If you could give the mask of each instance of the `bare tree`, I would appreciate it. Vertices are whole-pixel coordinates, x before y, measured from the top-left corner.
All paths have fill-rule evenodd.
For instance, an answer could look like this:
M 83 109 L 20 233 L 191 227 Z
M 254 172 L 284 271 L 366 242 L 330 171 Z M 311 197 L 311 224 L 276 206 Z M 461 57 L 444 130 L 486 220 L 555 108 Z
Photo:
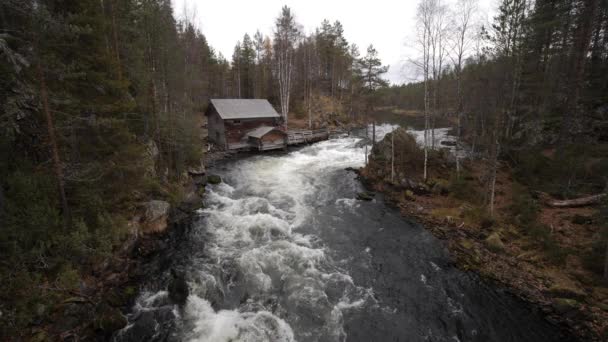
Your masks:
M 458 0 L 456 4 L 454 12 L 452 14 L 452 26 L 454 29 L 454 33 L 451 37 L 451 52 L 450 57 L 454 67 L 454 73 L 456 77 L 457 109 L 457 138 L 455 150 L 457 175 L 460 175 L 460 158 L 459 160 L 460 139 L 462 132 L 462 120 L 464 113 L 464 97 L 462 89 L 462 71 L 464 60 L 473 43 L 474 38 L 471 34 L 471 29 L 473 29 L 475 24 L 474 21 L 478 8 L 478 0 Z
M 442 2 L 442 0 L 434 0 L 431 10 L 432 19 L 430 29 L 430 50 L 432 66 L 433 88 L 433 108 L 430 114 L 431 144 L 431 148 L 435 149 L 435 120 L 437 116 L 438 106 L 438 99 L 440 87 L 441 76 L 443 68 L 443 64 L 448 51 L 446 47 L 447 27 L 448 22 L 447 17 L 447 8 Z
M 430 112 L 429 80 L 430 68 L 430 60 L 432 41 L 431 37 L 434 24 L 434 14 L 436 10 L 437 0 L 423 0 L 418 4 L 417 15 L 418 26 L 417 39 L 417 43 L 422 49 L 422 62 L 414 63 L 423 71 L 424 95 L 424 115 L 425 119 L 424 138 L 424 168 L 423 175 L 425 181 L 428 176 L 428 162 L 429 132 L 430 122 L 429 118 Z
M 274 44 L 277 67 L 279 87 L 279 94 L 281 106 L 281 113 L 283 117 L 285 127 L 288 128 L 288 118 L 290 95 L 292 74 L 296 44 L 301 36 L 301 32 L 296 23 L 295 18 L 288 6 L 284 6 L 280 15 L 276 22 L 275 39 Z

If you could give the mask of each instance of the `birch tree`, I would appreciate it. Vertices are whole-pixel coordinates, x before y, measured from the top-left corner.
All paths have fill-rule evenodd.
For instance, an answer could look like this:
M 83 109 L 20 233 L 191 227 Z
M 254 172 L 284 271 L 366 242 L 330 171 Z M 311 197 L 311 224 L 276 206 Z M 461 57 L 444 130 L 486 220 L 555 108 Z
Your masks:
M 458 0 L 456 4 L 454 12 L 452 14 L 452 26 L 454 29 L 454 33 L 451 37 L 451 52 L 450 57 L 454 67 L 454 73 L 456 77 L 457 113 L 457 138 L 455 150 L 456 162 L 456 167 L 457 175 L 460 176 L 460 158 L 459 160 L 460 139 L 462 132 L 462 120 L 464 113 L 464 97 L 462 89 L 462 72 L 464 60 L 472 46 L 474 40 L 471 32 L 475 25 L 474 20 L 478 7 L 478 0 Z
M 448 22 L 447 17 L 447 7 L 443 4 L 441 0 L 434 0 L 431 14 L 432 16 L 432 23 L 430 27 L 430 49 L 432 70 L 433 86 L 433 99 L 432 110 L 430 113 L 431 148 L 435 149 L 435 121 L 438 109 L 438 100 L 440 89 L 441 76 L 442 74 L 444 61 L 447 54 L 446 44 L 447 30 L 447 26 Z
M 430 98 L 429 93 L 429 82 L 430 60 L 432 41 L 431 36 L 434 23 L 434 13 L 436 10 L 437 0 L 423 0 L 418 4 L 417 15 L 418 26 L 417 39 L 417 43 L 422 51 L 422 62 L 415 62 L 416 65 L 422 70 L 424 87 L 424 116 L 425 120 L 424 135 L 424 167 L 423 176 L 424 180 L 427 180 L 428 174 L 428 152 L 429 142 L 428 144 L 430 122 L 429 117 L 430 113 L 429 102 Z
M 281 114 L 284 120 L 285 129 L 288 127 L 288 119 L 290 95 L 293 68 L 295 51 L 295 47 L 301 36 L 301 32 L 289 7 L 284 6 L 280 14 L 275 23 L 275 33 L 274 46 L 277 69 L 278 77 Z

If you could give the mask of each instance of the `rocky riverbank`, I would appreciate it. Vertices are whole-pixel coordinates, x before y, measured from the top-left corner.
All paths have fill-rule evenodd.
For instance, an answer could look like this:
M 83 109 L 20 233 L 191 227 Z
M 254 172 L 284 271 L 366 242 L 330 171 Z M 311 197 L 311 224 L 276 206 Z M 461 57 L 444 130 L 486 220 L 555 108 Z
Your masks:
M 516 190 L 518 186 L 507 170 L 499 170 L 497 180 L 497 194 L 495 216 L 489 216 L 483 205 L 484 185 L 482 161 L 466 161 L 460 180 L 453 177 L 454 162 L 448 153 L 440 151 L 430 151 L 428 181 L 422 181 L 423 153 L 406 131 L 399 128 L 394 134 L 395 162 L 391 163 L 393 157 L 391 134 L 373 148 L 368 165 L 364 168 L 356 171 L 369 190 L 383 193 L 388 200 L 398 207 L 404 216 L 414 217 L 438 238 L 444 241 L 459 268 L 476 272 L 486 278 L 504 285 L 515 295 L 533 304 L 534 308 L 543 312 L 547 320 L 563 328 L 566 333 L 570 332 L 580 340 L 591 341 L 605 341 L 608 337 L 608 288 L 594 274 L 583 267 L 582 257 L 575 249 L 588 248 L 600 229 L 593 220 L 593 209 L 586 208 L 557 210 L 541 207 L 537 223 L 551 227 L 547 236 L 540 238 L 534 234 L 541 234 L 521 225 L 514 215 L 513 208 L 521 204 Z M 359 196 L 360 200 L 367 200 L 372 194 L 366 193 Z
M 206 183 L 216 183 L 221 181 L 217 176 L 207 175 L 202 163 L 200 168 L 190 169 L 181 183 L 173 186 L 180 188 L 176 191 L 178 197 L 173 204 L 165 200 L 155 199 L 142 203 L 132 217 L 128 224 L 130 232 L 129 236 L 111 256 L 93 265 L 91 271 L 82 278 L 79 290 L 66 295 L 64 300 L 50 309 L 40 308 L 47 312 L 45 321 L 33 329 L 30 335 L 32 341 L 46 341 L 50 340 L 73 341 L 84 340 L 105 341 L 128 323 L 124 314 L 130 310 L 139 292 L 139 286 L 150 268 L 149 264 L 173 243 L 179 240 L 184 234 L 195 211 L 202 207 Z M 180 290 L 180 280 L 176 279 L 176 288 Z M 177 291 L 176 299 L 184 296 Z

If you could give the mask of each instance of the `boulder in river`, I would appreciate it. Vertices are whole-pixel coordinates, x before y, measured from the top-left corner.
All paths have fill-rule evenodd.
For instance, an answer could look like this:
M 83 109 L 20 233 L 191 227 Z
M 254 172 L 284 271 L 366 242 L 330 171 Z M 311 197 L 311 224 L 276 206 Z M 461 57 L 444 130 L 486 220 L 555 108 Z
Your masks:
M 454 141 L 441 141 L 440 144 L 444 146 L 449 146 L 451 147 L 456 146 L 457 143 Z
M 153 200 L 146 203 L 145 207 L 143 231 L 146 233 L 159 233 L 165 231 L 167 227 L 167 220 L 171 206 L 168 202 L 159 200 Z
M 208 183 L 213 184 L 220 184 L 222 182 L 222 178 L 218 175 L 209 175 L 207 178 Z
M 368 201 L 372 201 L 375 194 L 371 192 L 359 192 L 361 193 L 357 193 L 357 199 L 359 200 Z
M 184 305 L 189 295 L 189 289 L 187 284 L 182 273 L 174 269 L 171 269 L 171 278 L 170 282 L 168 286 L 168 293 L 170 300 L 176 304 L 180 305 Z

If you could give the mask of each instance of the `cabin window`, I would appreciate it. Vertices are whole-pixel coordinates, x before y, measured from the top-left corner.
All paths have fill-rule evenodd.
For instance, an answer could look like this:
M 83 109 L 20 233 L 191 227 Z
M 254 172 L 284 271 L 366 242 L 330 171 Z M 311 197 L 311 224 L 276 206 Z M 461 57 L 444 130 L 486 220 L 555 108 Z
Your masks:
M 241 124 L 241 120 L 232 120 L 232 123 L 236 125 L 240 125 Z

